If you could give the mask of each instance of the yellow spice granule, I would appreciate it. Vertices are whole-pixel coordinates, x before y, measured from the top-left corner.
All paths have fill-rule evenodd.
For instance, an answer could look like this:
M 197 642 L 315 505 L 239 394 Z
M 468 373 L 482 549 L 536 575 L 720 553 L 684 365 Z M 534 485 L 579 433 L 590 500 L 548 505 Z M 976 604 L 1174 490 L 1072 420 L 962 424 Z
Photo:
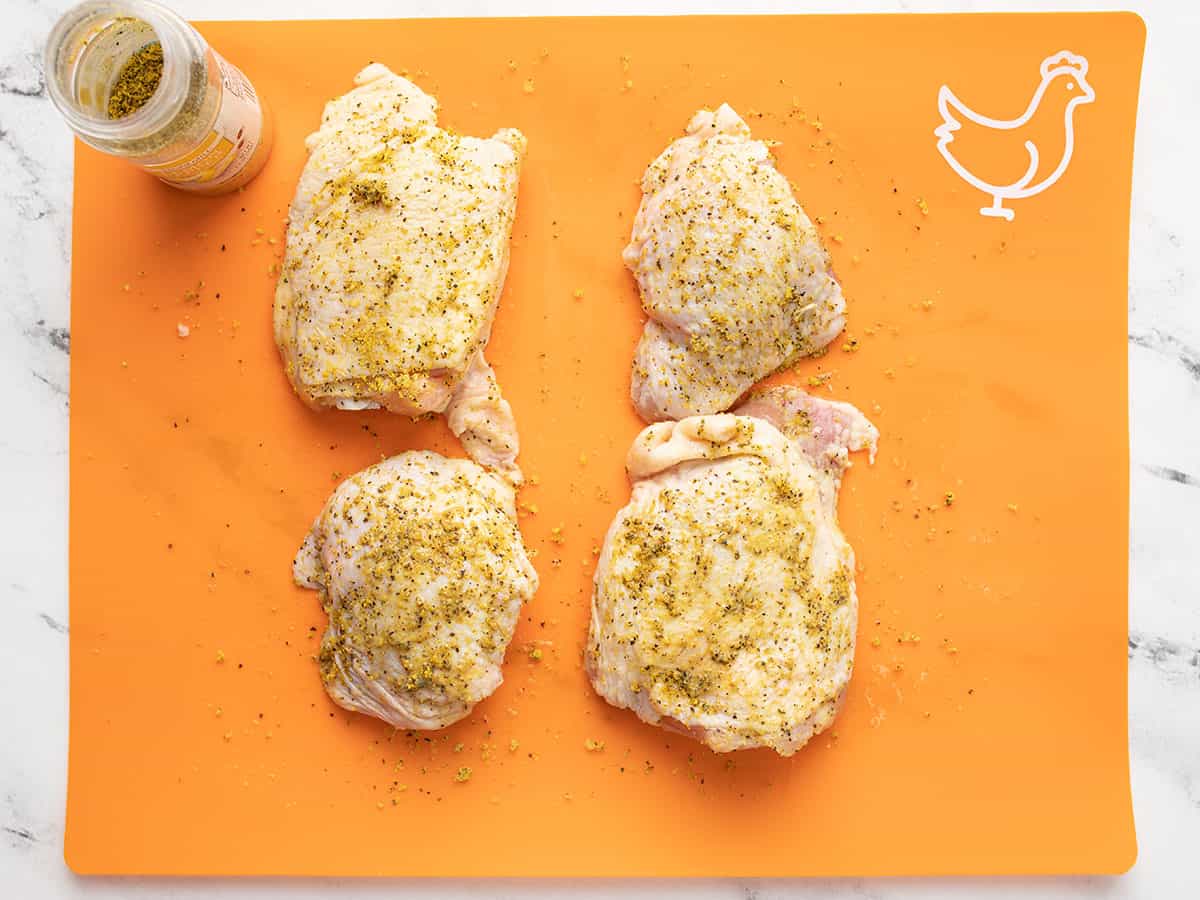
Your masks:
M 222 650 L 218 649 L 216 652 L 216 662 L 219 664 L 225 662 L 225 655 Z
M 588 752 L 602 752 L 605 746 L 605 741 L 588 738 L 585 741 L 585 747 Z
M 522 88 L 523 92 L 527 94 L 531 94 L 535 92 L 535 83 L 533 78 L 527 78 L 524 82 Z
M 472 776 L 473 773 L 472 768 L 465 766 L 459 768 L 454 778 L 456 782 L 461 783 L 467 782 Z
M 543 651 L 539 648 L 533 648 L 528 652 L 529 659 L 534 662 L 540 661 L 543 657 Z

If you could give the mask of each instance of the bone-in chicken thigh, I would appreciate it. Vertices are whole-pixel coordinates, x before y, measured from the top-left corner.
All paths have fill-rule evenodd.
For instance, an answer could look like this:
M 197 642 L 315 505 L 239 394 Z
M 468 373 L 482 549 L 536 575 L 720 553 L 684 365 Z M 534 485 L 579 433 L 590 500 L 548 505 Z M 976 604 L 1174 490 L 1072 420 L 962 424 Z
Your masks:
M 595 576 L 586 668 L 595 690 L 614 706 L 633 710 L 643 721 L 689 734 L 719 752 L 763 746 L 789 756 L 833 721 L 852 672 L 857 611 L 853 552 L 836 522 L 836 494 L 849 451 L 875 447 L 878 431 L 852 406 L 815 399 L 793 387 L 761 393 L 734 414 L 706 415 L 648 426 L 636 439 L 626 461 L 633 487 L 630 502 L 618 513 L 606 537 Z
M 633 365 L 631 394 L 635 406 L 644 420 L 655 421 L 724 411 L 764 376 L 828 345 L 844 327 L 842 292 L 812 222 L 794 198 L 787 180 L 775 167 L 766 142 L 752 139 L 748 125 L 726 104 L 714 111 L 702 110 L 693 117 L 685 136 L 673 142 L 647 169 L 642 180 L 643 197 L 623 259 L 635 275 L 647 319 Z
M 448 459 L 433 452 L 406 452 L 357 473 L 339 485 L 316 520 L 293 563 L 296 582 L 319 592 L 330 621 L 318 656 L 325 690 L 338 705 L 380 718 L 398 728 L 435 729 L 460 720 L 502 683 L 501 664 L 523 603 L 531 599 L 539 583 L 517 526 L 513 487 L 469 460 Z
M 484 356 L 508 266 L 510 234 L 515 213 L 519 171 L 526 143 L 520 132 L 505 128 L 488 140 L 460 135 L 438 128 L 435 99 L 378 63 L 359 72 L 353 90 L 327 103 L 319 130 L 307 138 L 308 157 L 290 211 L 286 251 L 275 299 L 274 328 L 287 374 L 298 395 L 311 406 L 350 409 L 377 407 L 412 416 L 444 412 L 471 456 L 516 481 L 517 434 L 511 411 Z

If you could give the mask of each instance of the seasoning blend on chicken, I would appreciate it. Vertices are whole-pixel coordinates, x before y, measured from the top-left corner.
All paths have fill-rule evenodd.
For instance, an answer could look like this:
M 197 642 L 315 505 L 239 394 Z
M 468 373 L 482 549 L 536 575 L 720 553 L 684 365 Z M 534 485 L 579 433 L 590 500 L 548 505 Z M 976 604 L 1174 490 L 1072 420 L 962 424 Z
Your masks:
M 501 664 L 523 604 L 532 598 L 539 582 L 518 530 L 513 487 L 469 460 L 449 459 L 430 452 L 410 450 L 348 477 L 331 495 L 293 562 L 296 583 L 318 591 L 330 621 L 319 652 L 320 673 L 331 699 L 344 708 L 377 717 L 398 728 L 437 729 L 460 720 L 502 683 Z
M 447 413 L 450 426 L 473 458 L 519 483 L 517 430 L 484 355 L 508 266 L 510 234 L 515 214 L 519 169 L 527 141 L 519 131 L 505 128 L 489 139 L 457 135 L 437 127 L 435 99 L 377 62 L 356 75 L 354 90 L 327 103 L 319 130 L 305 141 L 310 153 L 290 210 L 286 252 L 275 296 L 274 331 L 288 377 L 299 396 L 311 406 L 350 409 L 381 407 L 400 414 Z
M 767 375 L 827 346 L 844 328 L 843 295 L 812 222 L 794 198 L 786 178 L 776 170 L 766 142 L 751 139 L 749 126 L 726 104 L 715 111 L 701 110 L 692 118 L 685 136 L 673 142 L 647 169 L 642 180 L 643 197 L 623 259 L 637 279 L 647 320 L 633 363 L 631 395 L 635 406 L 645 421 L 673 419 L 727 410 L 747 389 Z
M 836 521 L 836 494 L 851 450 L 874 449 L 879 432 L 853 406 L 816 399 L 793 387 L 759 392 L 733 414 L 704 415 L 646 427 L 636 439 L 626 461 L 633 487 L 630 503 L 618 513 L 606 537 L 595 576 L 586 668 L 594 689 L 612 705 L 633 710 L 643 721 L 693 736 L 718 752 L 766 746 L 788 757 L 833 722 L 852 672 L 857 614 L 853 554 Z

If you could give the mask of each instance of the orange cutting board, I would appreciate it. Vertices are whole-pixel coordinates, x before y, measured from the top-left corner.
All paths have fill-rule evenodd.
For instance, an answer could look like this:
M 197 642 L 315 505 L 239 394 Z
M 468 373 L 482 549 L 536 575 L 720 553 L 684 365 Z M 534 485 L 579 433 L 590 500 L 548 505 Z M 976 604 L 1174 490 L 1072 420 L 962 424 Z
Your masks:
M 204 35 L 248 73 L 275 111 L 279 135 L 268 169 L 242 193 L 217 199 L 189 198 L 83 146 L 77 151 L 74 231 L 71 454 L 71 725 L 66 860 L 79 873 L 531 876 L 871 875 L 1122 872 L 1135 858 L 1126 739 L 1127 491 L 1126 273 L 1131 156 L 1144 27 L 1135 15 L 1063 15 L 204 23 Z M 864 409 L 883 433 L 876 465 L 859 458 L 844 487 L 839 515 L 859 558 L 860 638 L 853 683 L 835 726 L 790 760 L 759 751 L 720 756 L 603 704 L 580 669 L 596 549 L 628 490 L 622 459 L 640 426 L 628 399 L 630 357 L 642 322 L 634 281 L 621 265 L 643 170 L 700 108 L 729 101 L 760 137 L 778 142 L 777 162 L 825 237 L 848 299 L 849 329 L 827 354 L 781 376 Z M 474 135 L 516 125 L 528 136 L 510 270 L 489 354 L 522 429 L 522 528 L 542 578 L 507 657 L 504 685 L 467 720 L 441 733 L 408 734 L 338 709 L 325 697 L 313 658 L 325 622 L 315 595 L 292 586 L 289 563 L 304 533 L 339 478 L 405 448 L 462 453 L 443 425 L 372 412 L 312 414 L 291 394 L 271 340 L 271 302 L 287 207 L 322 108 L 368 60 L 382 60 L 439 97 L 444 125 Z M 1039 86 L 1041 60 L 1064 48 L 1087 58 L 1095 102 L 1075 108 L 1073 160 L 1052 188 L 1008 203 L 1013 221 L 979 215 L 990 200 L 952 170 L 935 146 L 940 85 L 993 119 L 1018 117 Z M 1037 119 L 1045 163 L 1065 146 L 1063 106 Z M 995 128 L 996 148 L 983 135 L 974 166 L 999 166 L 1015 132 Z

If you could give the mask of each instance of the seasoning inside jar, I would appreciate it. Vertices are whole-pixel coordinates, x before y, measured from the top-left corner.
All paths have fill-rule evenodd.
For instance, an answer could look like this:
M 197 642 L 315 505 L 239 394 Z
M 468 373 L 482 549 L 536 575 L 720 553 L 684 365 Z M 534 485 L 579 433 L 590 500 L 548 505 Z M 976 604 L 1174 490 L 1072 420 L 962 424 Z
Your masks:
M 112 88 L 107 104 L 108 119 L 120 119 L 132 114 L 142 108 L 154 94 L 162 78 L 164 58 L 162 44 L 158 41 L 154 41 L 137 50 L 122 67 Z

